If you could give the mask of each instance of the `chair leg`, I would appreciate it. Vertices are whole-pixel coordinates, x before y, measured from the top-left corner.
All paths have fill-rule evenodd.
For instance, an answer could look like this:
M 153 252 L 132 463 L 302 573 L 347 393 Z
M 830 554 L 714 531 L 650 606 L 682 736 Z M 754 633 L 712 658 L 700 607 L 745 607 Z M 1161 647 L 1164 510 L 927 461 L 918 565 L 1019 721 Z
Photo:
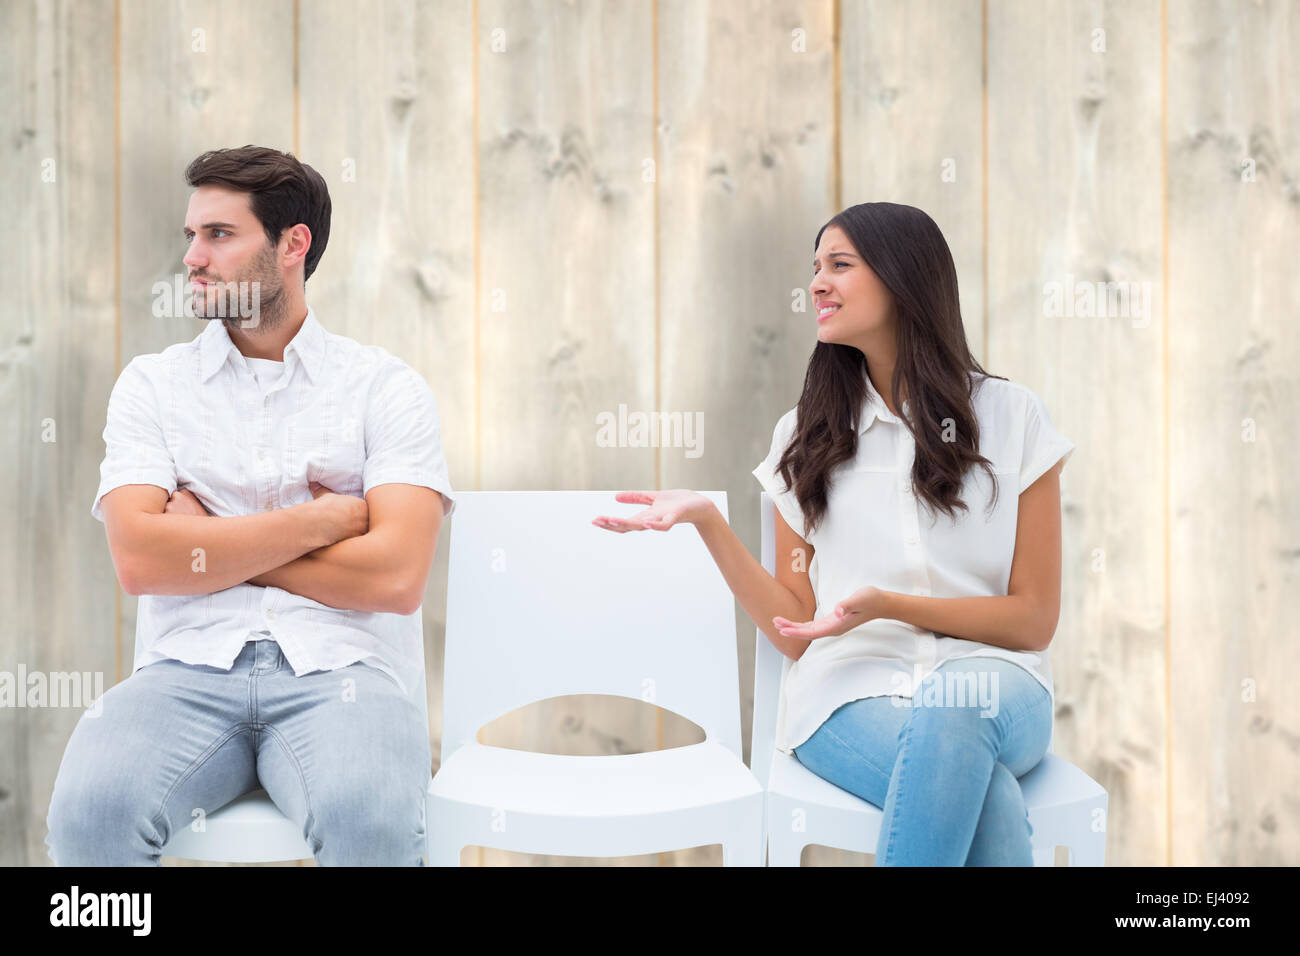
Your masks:
M 768 837 L 768 867 L 799 867 L 801 863 L 801 856 L 804 844 L 788 832 L 781 833 L 777 827 Z
M 432 867 L 459 867 L 461 862 L 461 853 L 462 847 L 449 841 L 437 841 L 431 838 L 428 843 L 427 856 L 427 866 Z
M 1090 866 L 1099 867 L 1104 866 L 1105 850 L 1105 831 L 1094 834 L 1090 834 L 1087 838 L 1079 840 L 1069 847 L 1070 855 L 1070 866 Z
M 723 866 L 748 866 L 759 867 L 763 866 L 762 842 L 746 840 L 722 844 L 723 852 Z

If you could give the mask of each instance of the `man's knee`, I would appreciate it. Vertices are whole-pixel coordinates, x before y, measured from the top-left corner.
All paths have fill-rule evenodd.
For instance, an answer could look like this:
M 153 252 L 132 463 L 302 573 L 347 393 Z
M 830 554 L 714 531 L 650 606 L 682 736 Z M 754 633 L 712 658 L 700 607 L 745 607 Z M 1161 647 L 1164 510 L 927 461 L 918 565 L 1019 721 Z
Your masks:
M 313 797 L 309 835 L 321 863 L 337 865 L 394 865 L 415 864 L 424 851 L 426 827 L 423 786 L 417 797 L 409 787 L 385 787 L 378 790 L 368 783 L 364 786 L 335 785 Z
M 127 728 L 106 714 L 96 717 L 83 716 L 71 735 L 57 774 L 46 819 L 51 858 L 59 865 L 117 865 L 156 862 L 160 844 L 152 815 L 158 808 L 145 791 L 147 776 L 134 758 L 135 752 L 128 744 Z
M 148 805 L 129 785 L 129 774 L 82 772 L 67 776 L 61 774 L 53 792 L 47 818 L 48 835 L 46 839 L 52 861 L 61 866 L 76 865 L 103 866 L 156 862 L 160 851 L 159 833 L 150 818 Z

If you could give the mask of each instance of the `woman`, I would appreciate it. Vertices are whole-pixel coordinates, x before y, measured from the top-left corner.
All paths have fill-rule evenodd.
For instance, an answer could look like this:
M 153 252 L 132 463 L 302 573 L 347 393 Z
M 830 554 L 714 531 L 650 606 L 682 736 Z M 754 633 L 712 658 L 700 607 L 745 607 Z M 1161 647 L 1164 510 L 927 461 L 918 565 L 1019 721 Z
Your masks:
M 1043 402 L 1028 388 L 984 372 L 972 357 L 963 333 L 954 260 L 936 223 L 920 209 L 891 203 L 869 203 L 846 208 L 817 233 L 810 290 L 816 304 L 817 338 L 798 405 L 777 422 L 769 455 L 753 472 L 776 505 L 777 577 L 766 574 L 707 498 L 687 490 L 619 493 L 616 500 L 649 506 L 631 518 L 598 517 L 594 525 L 620 532 L 694 524 L 738 600 L 775 646 L 789 658 L 777 724 L 777 746 L 818 775 L 884 810 L 877 865 L 1032 865 L 1028 814 L 1018 780 L 1042 759 L 1052 739 L 1053 695 L 1048 649 L 1059 616 L 1061 560 L 1059 472 L 1075 446 L 1054 429 Z

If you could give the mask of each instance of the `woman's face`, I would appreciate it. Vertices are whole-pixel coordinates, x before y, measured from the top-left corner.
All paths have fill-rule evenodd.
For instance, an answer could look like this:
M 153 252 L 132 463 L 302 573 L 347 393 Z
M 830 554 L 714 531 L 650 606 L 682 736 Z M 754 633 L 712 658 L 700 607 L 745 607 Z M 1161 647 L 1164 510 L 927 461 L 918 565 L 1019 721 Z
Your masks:
M 892 332 L 893 318 L 893 296 L 857 252 L 841 229 L 832 225 L 824 230 L 814 259 L 813 278 L 809 288 L 814 301 L 819 341 L 834 344 L 854 345 L 866 352 L 868 343 L 879 341 L 882 332 Z

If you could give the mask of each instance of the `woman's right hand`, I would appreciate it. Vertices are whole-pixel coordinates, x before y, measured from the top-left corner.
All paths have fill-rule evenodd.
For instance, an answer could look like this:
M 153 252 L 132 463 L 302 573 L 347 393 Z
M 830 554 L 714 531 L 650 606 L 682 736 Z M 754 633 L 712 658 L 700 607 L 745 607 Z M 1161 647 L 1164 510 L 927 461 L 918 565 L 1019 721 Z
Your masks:
M 318 509 L 324 520 L 331 543 L 366 534 L 369 529 L 368 506 L 364 498 L 343 494 L 337 494 L 316 482 L 310 482 L 309 487 L 314 499 L 313 506 Z
M 666 531 L 676 524 L 695 524 L 716 512 L 716 507 L 710 499 L 696 492 L 684 489 L 642 492 L 619 492 L 615 497 L 617 501 L 635 504 L 645 504 L 650 506 L 626 519 L 601 515 L 591 522 L 598 527 L 621 533 L 636 530 L 653 530 Z

